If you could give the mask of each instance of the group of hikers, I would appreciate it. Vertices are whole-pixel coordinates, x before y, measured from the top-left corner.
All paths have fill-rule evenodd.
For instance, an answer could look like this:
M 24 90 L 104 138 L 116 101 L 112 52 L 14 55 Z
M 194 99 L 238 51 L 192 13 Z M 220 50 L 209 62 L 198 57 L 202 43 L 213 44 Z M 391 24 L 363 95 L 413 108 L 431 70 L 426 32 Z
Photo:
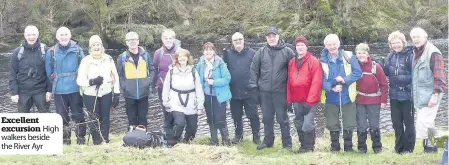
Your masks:
M 173 146 L 180 142 L 189 143 L 195 138 L 198 126 L 198 115 L 205 113 L 210 130 L 210 145 L 219 145 L 218 132 L 221 136 L 223 145 L 239 144 L 243 138 L 243 113 L 249 120 L 252 133 L 252 140 L 257 146 L 257 150 L 273 147 L 275 138 L 274 129 L 274 118 L 279 123 L 283 148 L 292 152 L 292 142 L 288 112 L 295 113 L 294 123 L 300 143 L 298 153 L 313 152 L 315 147 L 316 133 L 315 121 L 318 104 L 323 102 L 326 127 L 330 133 L 330 151 L 340 152 L 340 135 L 343 134 L 343 148 L 345 152 L 353 152 L 353 135 L 355 130 L 357 137 L 357 148 L 359 152 L 366 153 L 368 149 L 366 142 L 369 133 L 372 141 L 372 150 L 376 153 L 382 152 L 381 132 L 379 128 L 380 110 L 386 108 L 387 97 L 390 97 L 391 117 L 396 138 L 395 151 L 400 154 L 414 152 L 416 137 L 423 140 L 424 153 L 434 153 L 438 150 L 429 140 L 428 129 L 434 127 L 437 111 L 446 87 L 442 53 L 428 39 L 428 35 L 422 28 L 414 28 L 410 31 L 411 45 L 407 44 L 405 35 L 399 31 L 392 32 L 387 38 L 391 51 L 382 63 L 377 63 L 370 56 L 369 46 L 364 43 L 358 44 L 353 53 L 342 49 L 339 38 L 336 34 L 330 34 L 325 37 L 323 43 L 325 47 L 318 58 L 308 51 L 309 43 L 306 37 L 300 36 L 294 40 L 293 50 L 281 39 L 276 27 L 269 27 L 265 33 L 267 43 L 257 51 L 245 45 L 244 35 L 238 31 L 232 35 L 232 49 L 224 50 L 222 56 L 217 55 L 218 51 L 212 42 L 207 42 L 202 46 L 203 53 L 196 64 L 191 53 L 182 47 L 173 30 L 167 28 L 161 35 L 163 46 L 152 55 L 139 45 L 139 35 L 135 32 L 128 32 L 124 38 L 128 49 L 118 56 L 115 63 L 112 57 L 106 53 L 101 38 L 94 34 L 89 40 L 89 55 L 85 56 L 79 43 L 71 40 L 71 31 L 65 27 L 59 28 L 56 33 L 57 44 L 49 48 L 38 40 L 39 34 L 37 27 L 30 25 L 25 28 L 24 35 L 26 41 L 12 52 L 9 83 L 12 101 L 18 105 L 18 112 L 29 113 L 33 103 L 40 112 L 49 112 L 50 100 L 54 100 L 56 112 L 62 116 L 64 123 L 63 140 L 64 144 L 71 144 L 70 120 L 75 120 L 77 144 L 85 144 L 86 126 L 88 126 L 93 139 L 93 144 L 109 143 L 110 111 L 118 106 L 120 97 L 124 96 L 130 132 L 138 127 L 148 128 L 147 120 L 150 93 L 157 93 L 162 108 L 164 119 L 163 126 L 168 145 Z M 226 110 L 229 101 L 236 136 L 231 141 L 226 118 Z M 260 139 L 260 121 L 258 113 L 259 104 L 261 109 L 264 139 Z M 89 115 L 84 114 L 82 107 L 85 106 Z M 417 116 L 415 129 L 415 111 Z

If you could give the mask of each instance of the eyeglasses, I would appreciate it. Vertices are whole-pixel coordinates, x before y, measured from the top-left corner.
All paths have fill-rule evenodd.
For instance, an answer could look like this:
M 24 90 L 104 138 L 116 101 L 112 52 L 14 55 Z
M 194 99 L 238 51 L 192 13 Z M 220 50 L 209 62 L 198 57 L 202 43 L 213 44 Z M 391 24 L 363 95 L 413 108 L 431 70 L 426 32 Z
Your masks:
M 134 42 L 140 40 L 138 39 L 126 39 L 127 42 Z
M 243 38 L 238 38 L 236 39 L 232 40 L 235 42 L 243 40 Z

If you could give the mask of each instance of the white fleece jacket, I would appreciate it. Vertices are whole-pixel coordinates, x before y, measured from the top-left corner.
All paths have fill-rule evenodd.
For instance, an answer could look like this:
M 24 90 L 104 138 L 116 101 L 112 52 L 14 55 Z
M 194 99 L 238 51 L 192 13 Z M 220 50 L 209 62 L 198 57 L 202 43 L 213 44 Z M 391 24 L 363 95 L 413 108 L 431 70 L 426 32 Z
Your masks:
M 91 54 L 82 59 L 81 63 L 79 67 L 77 79 L 77 83 L 80 87 L 80 88 L 84 89 L 84 94 L 91 96 L 96 96 L 96 86 L 90 86 L 88 81 L 102 75 L 103 79 L 103 84 L 99 86 L 98 97 L 111 93 L 112 91 L 115 93 L 120 93 L 119 79 L 115 64 L 112 57 L 109 55 L 105 54 L 100 58 L 94 58 Z

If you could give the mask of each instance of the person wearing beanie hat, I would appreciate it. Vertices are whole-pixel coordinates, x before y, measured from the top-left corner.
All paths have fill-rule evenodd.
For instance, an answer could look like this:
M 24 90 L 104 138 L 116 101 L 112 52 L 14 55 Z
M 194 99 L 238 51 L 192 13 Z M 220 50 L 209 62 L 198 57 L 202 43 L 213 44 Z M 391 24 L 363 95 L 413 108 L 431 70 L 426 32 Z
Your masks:
M 129 130 L 130 131 L 134 130 L 137 126 L 141 126 L 147 128 L 148 123 L 147 120 L 148 108 L 150 91 L 151 87 L 151 80 L 153 72 L 153 68 L 149 53 L 142 47 L 139 46 L 139 37 L 136 32 L 130 31 L 125 36 L 125 41 L 128 49 L 122 53 L 117 57 L 117 71 L 119 75 L 120 84 L 120 88 L 122 92 L 125 99 L 126 109 L 126 113 L 128 118 Z
M 295 54 L 293 50 L 288 47 L 286 43 L 279 39 L 277 28 L 271 27 L 267 29 L 266 38 L 267 44 L 256 52 L 251 67 L 251 77 L 249 81 L 248 89 L 251 91 L 259 91 L 260 103 L 262 111 L 262 115 L 264 126 L 264 138 L 263 143 L 260 143 L 257 147 L 258 150 L 273 147 L 275 137 L 274 136 L 274 121 L 275 117 L 280 126 L 282 139 L 283 148 L 288 151 L 292 151 L 292 139 L 290 133 L 290 127 L 287 110 L 291 111 L 291 106 L 289 107 L 286 101 L 286 94 L 288 70 L 288 64 Z
M 315 139 L 316 139 L 315 126 L 314 122 L 317 110 L 317 106 L 320 100 L 322 81 L 322 71 L 320 63 L 318 59 L 312 55 L 312 53 L 308 51 L 308 40 L 302 36 L 298 36 L 294 42 L 297 54 L 297 56 L 289 61 L 288 69 L 287 92 L 287 103 L 292 104 L 295 112 L 295 117 L 294 122 L 298 135 L 301 146 L 298 152 L 302 153 L 314 151 Z
M 119 105 L 120 87 L 116 67 L 112 57 L 104 52 L 104 48 L 100 37 L 94 34 L 89 41 L 89 55 L 82 60 L 80 65 L 76 82 L 82 89 L 83 100 L 89 113 L 90 121 L 94 121 L 88 124 L 90 129 L 93 140 L 93 144 L 96 145 L 100 144 L 104 141 L 109 144 L 109 138 L 110 116 L 111 107 L 115 108 Z
M 56 33 L 57 44 L 52 47 L 47 51 L 45 59 L 45 66 L 48 79 L 50 79 L 52 84 L 50 90 L 53 96 L 57 113 L 60 114 L 63 120 L 63 144 L 71 144 L 71 129 L 69 125 L 70 119 L 74 120 L 76 124 L 75 132 L 77 139 L 77 144 L 85 144 L 85 139 L 86 131 L 85 120 L 83 110 L 83 103 L 79 86 L 75 81 L 81 60 L 85 57 L 83 50 L 78 43 L 72 40 L 70 30 L 66 27 L 60 27 Z M 71 118 L 69 115 L 70 112 Z

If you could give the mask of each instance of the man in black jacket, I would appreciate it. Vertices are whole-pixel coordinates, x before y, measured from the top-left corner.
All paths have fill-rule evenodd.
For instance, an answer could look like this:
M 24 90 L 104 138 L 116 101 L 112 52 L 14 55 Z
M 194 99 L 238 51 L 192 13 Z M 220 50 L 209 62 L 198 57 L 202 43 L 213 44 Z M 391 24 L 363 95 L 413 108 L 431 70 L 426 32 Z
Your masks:
M 44 62 L 45 53 L 48 49 L 46 45 L 41 43 L 38 38 L 39 34 L 37 27 L 32 25 L 25 27 L 24 34 L 26 41 L 13 51 L 11 58 L 9 82 L 11 98 L 12 102 L 18 103 L 18 113 L 30 113 L 31 106 L 35 105 L 40 113 L 49 113 L 49 102 L 51 98 L 51 93 L 49 93 L 51 87 L 46 76 L 45 67 L 45 60 Z
M 278 30 L 274 27 L 269 27 L 266 33 L 267 45 L 259 49 L 256 53 L 251 66 L 251 77 L 249 87 L 252 90 L 258 90 L 260 94 L 261 107 L 262 111 L 264 127 L 264 139 L 263 143 L 259 144 L 256 149 L 260 150 L 269 147 L 269 148 L 273 147 L 274 139 L 274 117 L 276 113 L 276 119 L 280 126 L 282 137 L 283 148 L 287 150 L 291 151 L 292 147 L 292 142 L 290 132 L 289 118 L 287 114 L 286 87 L 288 71 L 288 64 L 290 59 L 294 57 L 294 51 L 285 45 L 286 44 L 279 40 Z
M 233 140 L 233 144 L 238 144 L 243 138 L 243 122 L 242 118 L 243 114 L 243 107 L 244 107 L 246 116 L 250 121 L 253 137 L 253 141 L 256 145 L 260 143 L 260 134 L 259 136 L 260 123 L 257 108 L 257 92 L 249 90 L 248 86 L 250 78 L 250 67 L 256 50 L 244 46 L 244 39 L 243 34 L 237 32 L 232 35 L 232 43 L 234 48 L 224 51 L 223 59 L 227 66 L 232 78 L 231 77 L 230 87 L 232 98 L 230 102 L 230 106 L 232 117 L 234 121 L 235 131 L 235 136 Z

